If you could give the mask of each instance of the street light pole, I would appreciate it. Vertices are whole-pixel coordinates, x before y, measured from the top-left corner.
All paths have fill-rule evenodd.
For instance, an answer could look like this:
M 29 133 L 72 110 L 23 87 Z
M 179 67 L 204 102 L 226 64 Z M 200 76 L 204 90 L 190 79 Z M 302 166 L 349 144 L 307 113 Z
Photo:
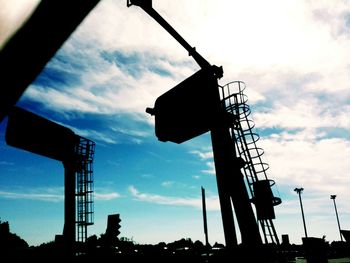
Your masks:
M 295 188 L 294 191 L 298 193 L 299 197 L 299 198 L 301 209 L 302 216 L 304 229 L 306 239 L 308 237 L 307 234 L 307 232 L 306 227 L 304 214 L 303 207 L 301 198 L 301 194 L 304 189 L 302 188 Z
M 337 195 L 331 195 L 330 198 L 331 199 L 333 200 L 335 210 L 338 226 L 339 232 L 341 240 L 342 241 L 343 241 L 342 234 L 341 235 L 341 230 L 339 220 L 337 209 L 335 200 L 336 196 Z

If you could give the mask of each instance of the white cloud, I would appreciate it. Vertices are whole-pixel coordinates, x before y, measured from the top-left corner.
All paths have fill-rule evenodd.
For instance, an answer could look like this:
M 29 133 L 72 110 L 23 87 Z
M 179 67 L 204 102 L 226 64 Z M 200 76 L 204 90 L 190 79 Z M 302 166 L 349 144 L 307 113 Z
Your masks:
M 350 170 L 350 166 L 347 161 L 350 157 L 350 141 L 338 138 L 310 139 L 310 135 L 305 135 L 301 132 L 292 136 L 288 134 L 277 135 L 267 138 L 261 140 L 261 144 L 265 150 L 265 156 L 261 156 L 269 163 L 268 177 L 275 180 L 278 187 L 284 186 L 297 187 L 302 187 L 311 193 L 320 196 L 327 196 L 331 194 L 340 194 L 345 198 L 350 198 L 349 192 L 347 189 L 350 184 L 350 179 L 346 172 Z M 312 135 L 316 138 L 318 135 Z
M 89 138 L 93 140 L 98 140 L 96 141 L 103 142 L 109 144 L 117 144 L 118 142 L 113 138 L 105 133 L 96 131 L 90 129 L 88 130 L 84 130 L 73 128 L 72 128 L 78 135 L 84 137 Z
M 194 155 L 198 156 L 201 161 L 205 161 L 205 167 L 206 165 L 207 169 L 202 169 L 201 172 L 205 174 L 209 174 L 214 175 L 216 174 L 215 168 L 215 164 L 213 160 L 213 152 L 211 149 L 210 151 L 206 150 L 193 150 L 189 152 Z
M 59 78 L 65 77 L 68 72 L 79 77 L 79 83 L 63 84 L 58 82 L 44 83 L 37 82 L 30 86 L 26 91 L 23 99 L 29 99 L 38 102 L 48 109 L 60 112 L 75 112 L 101 114 L 127 114 L 135 120 L 153 124 L 153 118 L 144 112 L 147 107 L 153 107 L 156 98 L 176 85 L 176 80 L 181 81 L 189 70 L 189 66 L 179 65 L 171 65 L 162 58 L 153 55 L 149 58 L 152 62 L 147 66 L 147 61 L 137 60 L 140 68 L 134 70 L 132 65 L 127 65 L 124 70 L 117 65 L 118 60 L 109 62 L 101 58 L 97 50 L 93 50 L 93 52 L 87 51 L 85 60 L 78 63 L 89 63 L 82 69 L 68 69 L 76 63 L 74 53 L 69 55 L 65 51 L 60 60 L 52 60 L 46 68 L 58 71 L 54 74 L 63 74 Z M 161 75 L 156 71 L 152 71 L 148 66 L 157 68 L 159 65 L 159 70 L 172 72 L 171 75 Z M 136 76 L 130 75 L 128 69 L 139 71 Z M 76 49 L 80 48 L 78 43 Z M 71 55 L 73 62 L 69 62 L 71 58 Z M 143 115 L 142 119 L 139 115 Z
M 49 87 L 33 86 L 28 89 L 24 94 L 33 100 L 40 102 L 44 104 L 50 102 L 50 106 L 52 110 L 65 111 L 72 111 L 74 108 L 74 111 L 80 111 L 88 113 L 92 113 L 97 111 L 97 108 L 93 104 L 89 104 L 84 101 L 83 97 L 77 96 L 75 92 L 71 93 L 71 91 L 65 92 L 60 91 Z
M 0 190 L 0 198 L 12 199 L 27 200 L 41 201 L 52 202 L 60 202 L 64 201 L 64 188 L 60 187 L 30 188 L 30 189 L 22 187 L 12 187 L 12 190 Z M 94 196 L 95 200 L 99 201 L 111 200 L 122 197 L 119 193 L 115 192 L 108 192 L 103 189 L 98 190 L 100 191 L 94 192 Z
M 148 137 L 150 135 L 149 132 L 142 130 L 136 130 L 126 129 L 118 127 L 114 128 L 112 128 L 113 131 L 118 132 L 125 134 L 127 134 L 138 137 Z
M 11 199 L 32 200 L 40 201 L 53 202 L 61 202 L 64 200 L 63 189 L 62 187 L 48 188 L 37 188 L 28 189 L 21 187 L 14 187 L 17 189 L 7 190 L 0 190 L 0 197 L 2 198 Z
M 209 168 L 207 169 L 202 170 L 203 173 L 215 175 L 216 174 L 215 165 L 214 161 L 209 161 L 211 162 L 206 162 L 206 166 Z
M 258 128 L 275 128 L 291 130 L 296 129 L 322 129 L 320 128 L 346 129 L 350 129 L 350 121 L 348 117 L 350 110 L 350 105 L 342 101 L 347 98 L 337 98 L 333 96 L 320 93 L 318 94 L 309 94 L 301 95 L 298 97 L 293 94 L 286 96 L 277 95 L 271 103 L 271 106 L 268 105 L 260 111 L 254 111 L 254 105 L 253 107 L 252 118 L 257 125 Z
M 153 7 L 162 15 L 205 57 L 215 64 L 223 65 L 225 73 L 222 83 L 233 76 L 240 77 L 247 83 L 250 102 L 265 101 L 273 101 L 276 106 L 266 118 L 270 123 L 283 122 L 283 125 L 291 125 L 292 119 L 295 125 L 301 125 L 305 120 L 312 125 L 316 125 L 312 111 L 329 110 L 324 122 L 328 122 L 337 113 L 333 108 L 322 108 L 322 101 L 310 104 L 308 100 L 300 100 L 307 93 L 323 93 L 330 94 L 330 102 L 340 102 L 334 98 L 350 97 L 348 86 L 350 73 L 348 45 L 350 37 L 335 37 L 333 33 L 342 29 L 342 36 L 347 33 L 344 28 L 345 24 L 345 14 L 349 11 L 349 7 L 342 3 L 327 3 L 316 1 L 307 2 L 299 0 L 287 4 L 272 0 L 262 3 L 258 1 L 187 1 L 157 1 Z M 193 63 L 184 63 L 184 61 L 193 62 L 192 58 L 187 58 L 187 52 L 159 25 L 140 8 L 135 6 L 127 8 L 123 1 L 111 1 L 107 0 L 100 3 L 90 14 L 62 49 L 68 63 L 56 61 L 48 66 L 79 74 L 81 82 L 79 85 L 57 89 L 57 87 L 30 87 L 26 93 L 28 97 L 56 110 L 115 114 L 125 112 L 143 114 L 147 117 L 142 120 L 152 124 L 154 119 L 144 113 L 146 107 L 152 107 L 157 97 L 191 74 L 196 70 Z M 101 52 L 112 53 L 118 51 L 126 55 L 137 54 L 140 61 L 125 62 L 131 69 L 134 62 L 141 70 L 141 74 L 135 77 L 120 66 L 121 60 L 106 61 L 101 56 Z M 172 73 L 172 78 L 150 71 L 152 65 Z M 289 98 L 289 104 L 284 104 L 286 98 Z M 266 91 L 275 95 L 266 96 Z
M 95 200 L 98 201 L 103 201 L 116 199 L 121 197 L 121 195 L 120 194 L 116 192 L 106 193 L 95 192 L 94 195 Z
M 156 204 L 176 206 L 188 206 L 200 209 L 202 208 L 202 202 L 201 197 L 196 198 L 168 196 L 164 196 L 155 194 L 147 193 L 142 193 L 137 189 L 133 186 L 129 186 L 128 190 L 131 194 L 136 200 L 144 202 L 148 202 Z M 212 210 L 216 211 L 220 209 L 219 201 L 217 196 L 212 196 L 207 198 L 206 202 L 207 210 Z
M 195 155 L 196 155 L 202 160 L 212 159 L 213 157 L 213 153 L 212 151 L 204 152 L 198 150 L 194 150 L 190 152 Z

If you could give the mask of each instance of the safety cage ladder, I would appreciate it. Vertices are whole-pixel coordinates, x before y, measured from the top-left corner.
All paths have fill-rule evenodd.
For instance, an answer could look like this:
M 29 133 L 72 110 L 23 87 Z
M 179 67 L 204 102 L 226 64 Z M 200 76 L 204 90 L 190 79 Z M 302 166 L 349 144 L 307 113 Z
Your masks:
M 264 235 L 265 243 L 270 243 L 280 244 L 272 219 L 276 218 L 272 207 L 281 203 L 280 197 L 274 197 L 271 188 L 276 183 L 272 180 L 268 179 L 266 172 L 270 166 L 261 159 L 264 153 L 263 149 L 258 147 L 257 143 L 260 138 L 258 134 L 253 131 L 255 124 L 251 118 L 251 109 L 247 103 L 248 97 L 243 93 L 246 87 L 244 82 L 238 81 L 233 81 L 221 87 L 221 99 L 227 112 L 232 116 L 234 121 L 230 128 L 230 133 L 235 145 L 238 157 L 242 158 L 246 163 L 242 170 L 251 200 L 255 205 L 258 221 Z
M 76 241 L 79 243 L 85 243 L 87 236 L 87 226 L 92 225 L 94 220 L 93 217 L 94 210 L 93 201 L 93 159 L 95 147 L 95 143 L 92 141 L 82 137 L 80 137 L 79 142 L 76 146 L 75 152 L 77 161 L 76 166 L 76 226 L 77 232 Z

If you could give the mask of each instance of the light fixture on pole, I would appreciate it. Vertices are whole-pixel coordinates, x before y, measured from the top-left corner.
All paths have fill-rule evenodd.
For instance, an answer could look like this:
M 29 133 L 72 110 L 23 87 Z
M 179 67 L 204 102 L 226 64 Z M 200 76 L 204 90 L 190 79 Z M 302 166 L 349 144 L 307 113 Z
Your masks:
M 338 226 L 339 232 L 341 240 L 342 241 L 343 241 L 342 234 L 341 235 L 341 230 L 339 220 L 337 209 L 335 200 L 336 196 L 337 195 L 331 195 L 330 198 L 331 199 L 333 200 L 335 210 Z
M 307 232 L 306 227 L 304 214 L 303 207 L 301 198 L 301 194 L 304 189 L 302 188 L 295 188 L 294 191 L 298 193 L 299 197 L 299 198 L 301 209 L 302 216 L 304 229 L 306 239 L 308 237 L 307 234 Z

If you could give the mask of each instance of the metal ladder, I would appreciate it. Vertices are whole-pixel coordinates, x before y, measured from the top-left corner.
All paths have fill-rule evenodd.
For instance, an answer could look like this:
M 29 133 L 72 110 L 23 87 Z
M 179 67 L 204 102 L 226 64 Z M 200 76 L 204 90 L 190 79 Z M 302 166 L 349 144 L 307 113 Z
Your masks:
M 250 106 L 247 104 L 248 98 L 243 92 L 245 90 L 245 86 L 244 82 L 238 81 L 233 81 L 221 87 L 221 98 L 227 113 L 234 119 L 230 129 L 231 135 L 236 147 L 238 157 L 242 158 L 246 163 L 242 170 L 242 172 L 246 180 L 246 185 L 249 190 L 250 198 L 253 202 L 255 197 L 254 188 L 254 184 L 260 180 L 267 180 L 271 182 L 270 186 L 274 186 L 274 181 L 267 178 L 266 172 L 269 168 L 268 164 L 262 161 L 262 156 L 264 152 L 262 148 L 257 147 L 256 143 L 260 138 L 258 134 L 253 131 L 255 124 L 249 117 L 251 114 Z M 258 219 L 259 224 L 263 234 L 266 245 L 268 242 L 279 244 L 279 240 L 273 223 L 272 218 L 266 219 Z M 281 199 L 277 197 L 273 197 L 273 205 L 277 205 L 281 203 Z
M 77 232 L 76 241 L 79 243 L 85 243 L 87 236 L 87 226 L 88 226 L 93 224 L 93 215 L 94 211 L 93 202 L 93 166 L 92 168 L 94 152 L 95 143 L 92 141 L 82 137 L 79 137 L 79 141 L 76 146 L 75 152 L 76 158 L 76 201 L 76 226 Z

